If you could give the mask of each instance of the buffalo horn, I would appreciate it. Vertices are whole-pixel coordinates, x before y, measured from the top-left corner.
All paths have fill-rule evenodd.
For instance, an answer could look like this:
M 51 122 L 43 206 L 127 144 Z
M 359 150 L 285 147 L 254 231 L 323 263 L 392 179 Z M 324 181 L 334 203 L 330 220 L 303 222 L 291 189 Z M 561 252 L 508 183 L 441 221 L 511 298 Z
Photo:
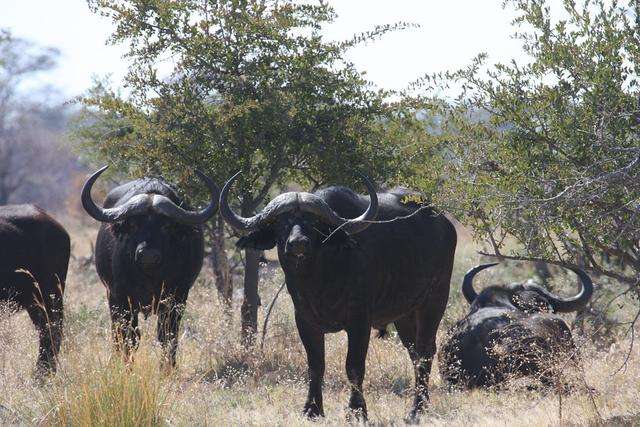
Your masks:
M 571 267 L 565 267 L 572 271 L 579 277 L 581 284 L 581 289 L 574 297 L 560 297 L 551 293 L 543 288 L 543 291 L 549 300 L 555 311 L 565 313 L 579 310 L 585 306 L 590 299 L 593 293 L 593 282 L 587 273 L 583 269 Z
M 378 208 L 378 198 L 374 187 L 369 178 L 362 176 L 367 187 L 370 197 L 370 202 L 364 213 L 356 218 L 350 219 L 343 218 L 330 208 L 326 202 L 313 194 L 302 192 L 292 192 L 283 194 L 275 198 L 259 213 L 253 216 L 245 218 L 233 212 L 228 203 L 228 195 L 231 187 L 241 172 L 237 172 L 224 184 L 220 197 L 220 208 L 221 214 L 228 224 L 237 231 L 245 233 L 257 230 L 263 223 L 268 222 L 278 215 L 295 209 L 299 209 L 319 216 L 322 220 L 335 227 L 342 227 L 347 234 L 356 234 L 366 229 L 377 216 Z
M 473 280 L 475 275 L 481 271 L 490 267 L 497 265 L 499 263 L 491 263 L 479 265 L 471 269 L 465 274 L 462 285 L 462 292 L 465 298 L 470 305 L 474 302 L 478 295 L 473 287 Z
M 89 177 L 83 186 L 81 198 L 82 204 L 86 212 L 99 222 L 111 223 L 122 220 L 134 215 L 143 214 L 151 211 L 164 215 L 181 223 L 195 225 L 203 223 L 217 212 L 219 189 L 212 180 L 199 171 L 196 171 L 197 176 L 210 188 L 211 202 L 205 209 L 195 212 L 188 211 L 178 206 L 165 196 L 156 194 L 140 194 L 133 197 L 123 204 L 112 208 L 102 208 L 96 205 L 91 197 L 91 190 L 93 185 L 98 178 L 109 166 L 104 166 Z

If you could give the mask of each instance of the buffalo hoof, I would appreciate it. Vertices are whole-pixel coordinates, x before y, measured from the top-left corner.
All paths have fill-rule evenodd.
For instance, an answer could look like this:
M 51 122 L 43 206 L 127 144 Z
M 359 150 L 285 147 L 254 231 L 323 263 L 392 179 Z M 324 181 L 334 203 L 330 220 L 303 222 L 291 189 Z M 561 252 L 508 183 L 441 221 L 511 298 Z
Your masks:
M 43 363 L 38 363 L 35 368 L 33 372 L 32 376 L 37 385 L 44 385 L 48 379 L 52 378 L 56 373 L 56 369 L 55 364 Z
M 41 370 L 37 369 L 33 372 L 32 376 L 34 384 L 39 387 L 45 386 L 48 382 L 53 376 L 53 372 L 49 370 Z
M 362 394 L 358 393 L 354 393 L 351 397 L 349 402 L 349 406 L 347 414 L 347 420 L 351 422 L 352 421 L 363 422 L 367 421 L 367 412 L 366 403 Z
M 320 417 L 324 417 L 324 413 L 322 408 L 321 408 L 314 402 L 310 403 L 306 403 L 303 410 L 303 415 L 308 418 L 312 420 L 319 419 Z
M 359 408 L 348 408 L 346 418 L 347 422 L 352 423 L 363 423 L 367 422 L 368 417 L 367 415 L 367 411 L 365 407 L 361 407 Z
M 408 415 L 404 420 L 404 422 L 408 425 L 417 425 L 420 423 L 420 419 L 423 414 L 423 410 L 413 408 Z

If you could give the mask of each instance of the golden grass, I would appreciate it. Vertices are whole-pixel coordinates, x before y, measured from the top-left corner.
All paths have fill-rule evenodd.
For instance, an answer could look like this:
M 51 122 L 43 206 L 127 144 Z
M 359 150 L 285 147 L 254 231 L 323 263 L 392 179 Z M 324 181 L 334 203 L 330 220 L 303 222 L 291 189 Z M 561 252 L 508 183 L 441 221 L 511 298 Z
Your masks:
M 92 369 L 73 370 L 64 375 L 62 381 L 53 383 L 47 395 L 53 410 L 44 421 L 48 424 L 63 426 L 77 425 L 86 426 L 148 426 L 162 424 L 163 416 L 167 409 L 164 399 L 166 395 L 158 375 L 158 364 L 143 352 L 134 364 L 126 366 L 117 358 L 113 358 L 104 364 L 97 361 L 91 364 Z
M 312 423 L 299 416 L 306 394 L 306 360 L 293 322 L 291 301 L 285 291 L 272 314 L 264 352 L 248 352 L 240 347 L 238 309 L 233 319 L 225 319 L 208 271 L 204 271 L 191 293 L 181 331 L 177 370 L 169 375 L 161 375 L 158 367 L 159 349 L 155 341 L 155 316 L 141 322 L 143 338 L 133 366 L 124 366 L 111 352 L 109 321 L 104 289 L 96 277 L 93 266 L 83 268 L 73 261 L 65 297 L 66 329 L 58 374 L 42 386 L 31 379 L 37 348 L 36 334 L 26 314 L 0 314 L 0 424 L 67 425 L 336 425 L 345 424 L 348 391 L 344 369 L 346 338 L 344 333 L 327 335 L 327 366 L 325 380 L 325 419 Z M 599 419 L 589 393 L 579 391 L 561 400 L 552 393 L 530 391 L 516 383 L 504 390 L 460 392 L 450 390 L 442 383 L 434 363 L 431 379 L 431 407 L 421 421 L 426 425 L 513 425 L 530 426 L 567 424 L 586 425 L 597 423 Z M 604 352 L 588 347 L 583 350 L 586 382 L 595 390 L 593 398 L 602 419 L 618 424 L 640 424 L 640 350 L 636 344 L 626 370 L 613 374 L 625 359 L 628 341 L 621 341 Z M 372 339 L 367 364 L 365 391 L 371 422 L 381 425 L 402 425 L 412 400 L 413 371 L 406 351 L 394 336 L 386 340 Z M 441 341 L 447 328 L 464 313 L 466 308 L 458 294 L 458 285 L 465 270 L 478 261 L 473 244 L 463 243 L 457 252 L 452 297 L 439 337 Z M 262 280 L 261 293 L 264 310 L 282 280 L 278 270 Z M 487 272 L 480 282 L 503 278 L 526 278 L 530 272 L 518 267 Z

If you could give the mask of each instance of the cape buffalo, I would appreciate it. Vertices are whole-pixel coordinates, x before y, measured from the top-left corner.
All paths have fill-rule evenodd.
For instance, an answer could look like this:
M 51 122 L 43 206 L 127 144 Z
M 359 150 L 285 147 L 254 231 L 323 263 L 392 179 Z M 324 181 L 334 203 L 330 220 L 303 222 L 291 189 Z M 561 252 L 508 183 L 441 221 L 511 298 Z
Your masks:
M 209 178 L 197 171 L 198 176 L 207 186 L 210 192 L 211 201 L 208 207 L 198 212 L 191 212 L 170 186 L 161 179 L 143 178 L 119 186 L 109 192 L 101 209 L 92 201 L 90 192 L 94 183 L 107 167 L 106 166 L 93 174 L 86 182 L 82 191 L 82 205 L 89 215 L 102 223 L 97 237 L 95 253 L 96 270 L 107 289 L 115 346 L 128 358 L 131 350 L 137 346 L 140 334 L 137 328 L 138 317 L 140 310 L 146 316 L 151 312 L 158 314 L 157 337 L 164 349 L 163 367 L 175 366 L 178 328 L 189 291 L 202 266 L 204 251 L 202 224 L 217 212 L 219 189 Z
M 497 264 L 492 263 L 478 266 L 472 269 L 465 275 L 462 286 L 462 292 L 470 307 L 470 313 L 455 325 L 442 349 L 440 368 L 443 377 L 449 384 L 469 388 L 497 385 L 509 378 L 536 376 L 545 386 L 558 385 L 569 365 L 576 366 L 578 356 L 568 326 L 556 313 L 564 313 L 579 310 L 589 301 L 593 292 L 593 284 L 588 275 L 580 269 L 570 269 L 578 275 L 582 284 L 580 292 L 573 297 L 563 298 L 554 295 L 540 286 L 530 281 L 502 286 L 489 286 L 477 294 L 473 288 L 473 278 L 479 272 Z
M 39 338 L 39 349 L 35 374 L 39 376 L 56 370 L 56 359 L 60 346 L 63 328 L 63 297 L 70 253 L 70 238 L 64 228 L 43 210 L 33 205 L 9 205 L 0 207 L 0 301 L 9 302 L 11 306 L 27 311 L 38 332 Z
M 221 213 L 232 228 L 249 234 L 238 241 L 239 247 L 266 250 L 277 245 L 279 258 L 294 306 L 297 329 L 307 354 L 309 382 L 308 395 L 303 411 L 309 417 L 323 416 L 322 384 L 325 367 L 324 334 L 345 330 L 348 337 L 346 370 L 351 389 L 349 408 L 356 417 L 366 418 L 367 412 L 362 387 L 371 327 L 379 328 L 393 322 L 415 365 L 416 392 L 411 416 L 416 417 L 422 412 L 428 400 L 428 380 L 434 353 L 436 332 L 447 303 L 456 241 L 456 230 L 446 218 L 429 208 L 410 201 L 415 194 L 403 189 L 377 194 L 372 184 L 365 178 L 369 196 L 359 195 L 345 187 L 329 187 L 313 194 L 302 192 L 288 192 L 275 198 L 258 214 L 249 218 L 238 216 L 230 208 L 226 199 L 237 174 L 223 186 L 220 202 Z M 371 224 L 375 218 L 388 223 Z

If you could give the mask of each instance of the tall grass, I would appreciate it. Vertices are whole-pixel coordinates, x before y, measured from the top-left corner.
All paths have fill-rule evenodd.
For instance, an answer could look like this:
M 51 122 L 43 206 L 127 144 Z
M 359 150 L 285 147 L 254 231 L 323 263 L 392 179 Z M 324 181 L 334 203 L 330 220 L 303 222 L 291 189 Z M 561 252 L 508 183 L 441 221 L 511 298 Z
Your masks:
M 150 426 L 162 424 L 169 406 L 167 402 L 167 392 L 158 373 L 158 363 L 146 352 L 141 352 L 132 365 L 126 365 L 118 358 L 112 358 L 104 364 L 98 363 L 90 369 L 82 368 L 69 372 L 58 384 L 54 383 L 46 394 L 53 410 L 46 420 L 47 424 L 61 426 Z

